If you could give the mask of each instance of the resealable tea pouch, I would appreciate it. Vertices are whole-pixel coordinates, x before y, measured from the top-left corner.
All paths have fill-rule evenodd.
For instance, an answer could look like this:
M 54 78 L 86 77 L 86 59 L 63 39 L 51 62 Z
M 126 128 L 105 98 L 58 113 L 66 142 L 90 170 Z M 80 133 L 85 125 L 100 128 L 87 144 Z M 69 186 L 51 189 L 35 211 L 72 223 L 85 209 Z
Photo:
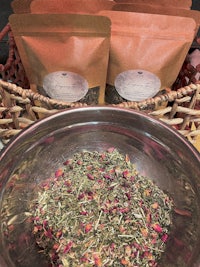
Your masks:
M 33 0 L 31 4 L 30 9 L 31 13 L 55 13 L 64 13 L 85 14 L 94 14 L 102 10 L 111 10 L 115 2 L 114 1 L 102 0 L 48 0 L 48 4 L 47 5 L 47 0 Z
M 200 12 L 196 10 L 190 10 L 177 8 L 169 7 L 165 7 L 147 4 L 134 4 L 136 3 L 128 4 L 119 4 L 121 3 L 113 5 L 113 6 L 112 10 L 119 11 L 133 12 L 144 13 L 155 14 L 168 15 L 184 17 L 189 17 L 193 18 L 196 22 L 197 26 L 196 32 L 195 36 L 196 35 L 200 26 Z
M 178 75 L 193 40 L 196 27 L 195 21 L 191 18 L 140 13 L 113 11 L 102 11 L 99 14 L 110 18 L 112 24 L 111 29 L 111 38 L 110 53 L 107 77 L 106 98 L 106 103 L 119 103 L 125 101 L 141 101 L 155 96 L 161 90 L 165 88 L 170 88 L 175 81 Z
M 143 4 L 156 5 L 154 6 L 170 7 L 179 8 L 190 9 L 192 5 L 192 0 L 113 0 L 117 3 L 128 3 Z
M 30 5 L 33 0 L 13 0 L 11 3 L 11 7 L 13 11 L 13 13 L 20 14 L 26 13 L 30 13 Z
M 32 90 L 55 99 L 71 102 L 76 102 L 78 101 L 89 104 L 100 104 L 104 103 L 105 86 L 109 52 L 110 30 L 110 21 L 107 17 L 99 16 L 72 14 L 14 14 L 9 17 L 10 24 L 23 65 L 25 69 Z

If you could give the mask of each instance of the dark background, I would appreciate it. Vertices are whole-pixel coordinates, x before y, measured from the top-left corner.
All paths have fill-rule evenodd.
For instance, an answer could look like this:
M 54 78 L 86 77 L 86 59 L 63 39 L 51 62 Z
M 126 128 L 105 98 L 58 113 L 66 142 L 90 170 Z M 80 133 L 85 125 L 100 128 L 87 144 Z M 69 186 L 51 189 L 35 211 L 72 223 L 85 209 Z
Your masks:
M 192 9 L 199 10 L 200 12 L 200 0 L 193 0 L 192 3 Z
M 3 29 L 6 24 L 7 24 L 9 15 L 12 14 L 12 10 L 10 4 L 13 1 L 11 0 L 0 0 L 0 31 Z M 0 64 L 4 64 L 6 59 L 7 59 L 8 48 L 7 41 L 7 37 L 6 37 L 2 40 L 0 40 Z M 191 9 L 198 10 L 200 11 L 200 0 L 193 0 Z M 200 35 L 200 29 L 198 35 L 199 37 Z

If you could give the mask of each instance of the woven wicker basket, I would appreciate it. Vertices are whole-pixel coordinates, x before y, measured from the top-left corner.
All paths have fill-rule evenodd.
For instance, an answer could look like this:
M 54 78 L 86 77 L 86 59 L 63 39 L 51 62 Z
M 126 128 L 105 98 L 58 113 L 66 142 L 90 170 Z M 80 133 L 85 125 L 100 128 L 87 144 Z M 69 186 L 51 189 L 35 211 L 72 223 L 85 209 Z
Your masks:
M 84 106 L 80 103 L 68 103 L 45 97 L 30 90 L 28 81 L 16 47 L 12 33 L 9 24 L 0 33 L 0 40 L 6 36 L 8 36 L 9 54 L 7 61 L 4 65 L 0 64 L 0 73 L 2 77 L 0 81 L 0 138 L 3 143 L 7 143 L 14 135 L 18 134 L 21 130 L 39 119 L 63 109 Z M 149 114 L 161 120 L 175 128 L 200 150 L 198 142 L 200 139 L 200 81 L 195 81 L 195 76 L 198 71 L 188 63 L 187 58 L 177 79 L 172 88 L 164 91 L 165 93 L 159 95 L 153 98 L 139 102 L 125 102 L 114 106 L 136 109 Z

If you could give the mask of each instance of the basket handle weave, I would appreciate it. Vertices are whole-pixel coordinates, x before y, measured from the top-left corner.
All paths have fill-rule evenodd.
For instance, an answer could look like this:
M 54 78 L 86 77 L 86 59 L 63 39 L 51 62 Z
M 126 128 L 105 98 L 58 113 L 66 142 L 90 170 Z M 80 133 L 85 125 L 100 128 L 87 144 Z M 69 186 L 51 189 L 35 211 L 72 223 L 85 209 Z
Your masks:
M 10 138 L 20 132 L 20 130 L 26 127 L 39 119 L 59 111 L 60 110 L 74 107 L 87 106 L 86 104 L 80 103 L 69 103 L 49 98 L 34 92 L 32 90 L 23 88 L 14 84 L 0 80 L 0 139 L 2 139 L 4 143 L 8 142 Z M 195 144 L 200 136 L 200 83 L 198 84 L 191 84 L 181 88 L 176 91 L 172 91 L 141 102 L 128 102 L 112 105 L 115 106 L 140 110 L 162 120 L 173 127 L 186 137 L 191 142 Z M 156 109 L 155 106 L 159 106 L 163 101 L 169 104 L 166 108 Z
M 2 88 L 10 93 L 16 94 L 20 96 L 24 99 L 27 98 L 34 101 L 36 100 L 48 105 L 49 106 L 60 108 L 79 107 L 83 106 L 87 106 L 87 104 L 78 102 L 67 102 L 61 101 L 47 97 L 44 96 L 38 93 L 33 92 L 31 89 L 25 89 L 21 87 L 11 83 L 1 80 L 0 81 L 0 87 L 2 87 Z
M 181 99 L 183 97 L 195 92 L 196 91 L 200 91 L 200 84 L 196 83 L 198 84 L 191 84 L 187 86 L 181 88 L 176 91 L 171 91 L 165 94 L 157 96 L 153 98 L 150 98 L 146 100 L 138 102 L 133 101 L 120 103 L 121 104 L 114 104 L 111 106 L 116 106 L 120 107 L 136 109 L 138 110 L 147 109 L 148 111 L 148 107 L 153 106 L 159 105 L 161 103 L 168 101 L 168 102 L 172 102 L 177 99 Z M 56 106 L 62 108 L 69 107 L 73 107 L 86 106 L 86 104 L 77 102 L 72 103 L 68 102 L 61 101 L 54 99 L 49 98 L 42 95 L 38 93 L 33 92 L 31 89 L 24 89 L 21 87 L 11 83 L 0 80 L 0 86 L 6 90 L 10 93 L 14 93 L 17 94 L 23 98 L 28 98 L 32 100 L 37 100 L 42 102 L 48 105 Z

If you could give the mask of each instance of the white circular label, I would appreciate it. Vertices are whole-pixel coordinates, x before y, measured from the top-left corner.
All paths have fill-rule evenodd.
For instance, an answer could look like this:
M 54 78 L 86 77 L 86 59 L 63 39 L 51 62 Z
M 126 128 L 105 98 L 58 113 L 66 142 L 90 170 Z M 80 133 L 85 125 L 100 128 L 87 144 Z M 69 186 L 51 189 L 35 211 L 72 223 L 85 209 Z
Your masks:
M 53 72 L 45 76 L 43 82 L 43 88 L 48 95 L 52 98 L 69 102 L 74 102 L 79 100 L 85 96 L 87 94 L 88 90 L 88 84 L 86 80 L 81 76 L 78 74 L 72 72 L 64 71 L 56 71 L 58 72 Z
M 115 80 L 115 87 L 120 96 L 121 96 L 125 99 L 131 101 L 141 101 L 149 98 L 155 96 L 155 94 L 159 91 L 161 86 L 161 82 L 159 78 L 154 74 L 150 72 L 143 70 L 130 70 L 122 72 L 118 75 L 117 76 Z

